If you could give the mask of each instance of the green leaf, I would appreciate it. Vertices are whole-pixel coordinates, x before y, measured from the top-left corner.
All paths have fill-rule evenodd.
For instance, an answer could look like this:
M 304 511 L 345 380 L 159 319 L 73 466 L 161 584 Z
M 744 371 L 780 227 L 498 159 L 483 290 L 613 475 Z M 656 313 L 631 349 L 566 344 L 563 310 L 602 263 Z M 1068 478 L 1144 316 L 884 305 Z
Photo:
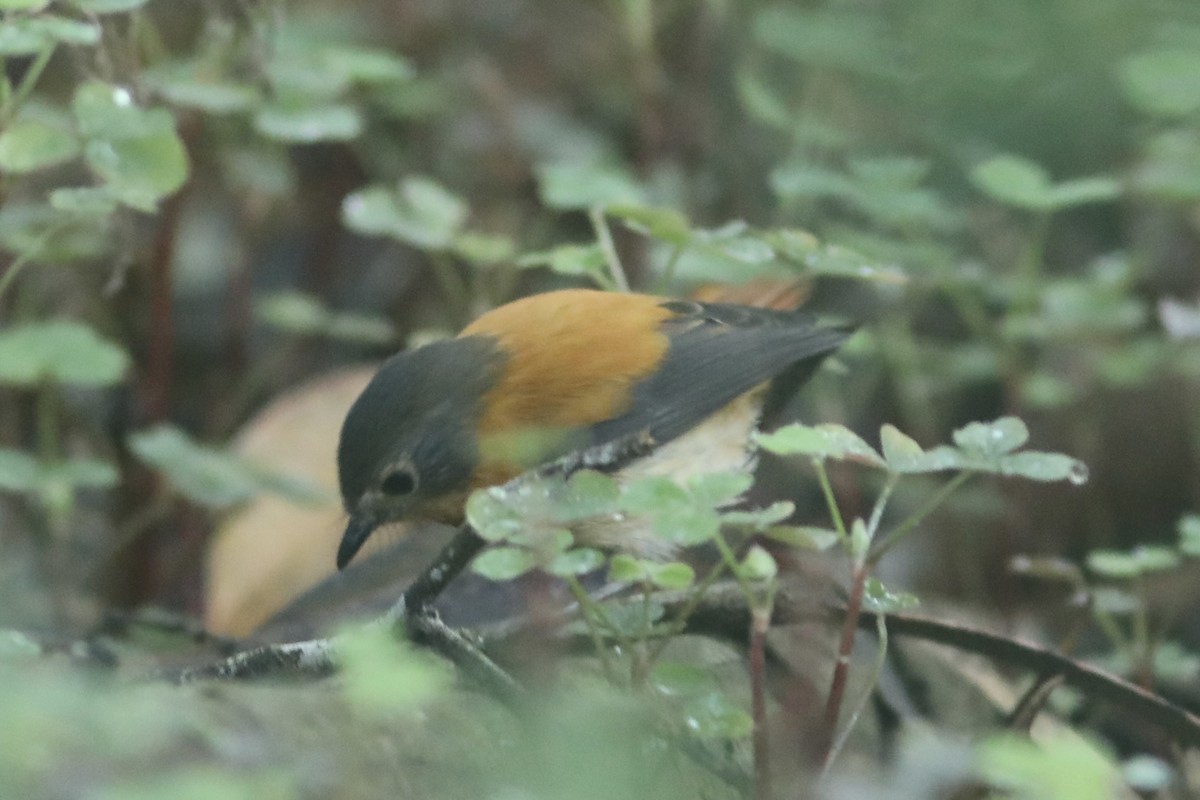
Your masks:
M 505 540 L 520 533 L 525 527 L 520 514 L 507 503 L 505 495 L 499 488 L 493 488 L 473 492 L 467 502 L 465 511 L 467 521 L 476 532 L 487 541 L 496 542 Z
M 649 476 L 622 486 L 621 505 L 625 510 L 637 514 L 651 514 L 672 509 L 686 509 L 692 506 L 688 494 L 671 479 L 661 476 Z
M 1135 613 L 1140 609 L 1141 603 L 1137 596 L 1127 591 L 1113 587 L 1102 587 L 1093 588 L 1091 592 L 1092 604 L 1092 609 L 1099 613 L 1127 616 Z
M 810 526 L 773 526 L 765 531 L 765 535 L 771 539 L 794 548 L 821 551 L 826 550 L 838 543 L 840 537 L 837 531 L 825 528 Z
M 0 10 L 9 10 L 20 11 L 39 10 L 49 4 L 50 0 L 0 0 Z
M 691 546 L 710 541 L 719 531 L 720 517 L 709 509 L 685 508 L 669 508 L 656 514 L 653 520 L 652 529 L 655 536 L 681 546 Z
M 522 268 L 539 267 L 547 267 L 559 274 L 575 276 L 580 275 L 590 277 L 603 287 L 610 282 L 607 260 L 601 247 L 597 244 L 580 245 L 568 244 L 558 246 L 550 250 L 537 252 L 525 255 L 517 260 L 517 266 Z
M 992 158 L 976 166 L 971 173 L 971 181 L 976 187 L 995 200 L 1027 210 L 1040 211 L 1050 210 L 1052 203 L 1050 178 L 1043 168 L 1031 161 L 1017 156 L 1001 155 Z
M 49 379 L 62 383 L 91 386 L 107 386 L 120 382 L 129 364 L 129 358 L 119 347 L 97 336 L 91 328 L 68 320 L 20 324 L 0 333 L 0 383 L 33 386 Z
M 778 501 L 765 508 L 750 510 L 738 510 L 722 512 L 721 519 L 722 525 L 739 526 L 761 531 L 789 517 L 795 510 L 795 505 L 789 501 Z
M 1043 168 L 1031 161 L 1014 155 L 1000 155 L 979 164 L 971 173 L 972 184 L 996 200 L 1029 211 L 1048 212 L 1085 204 L 1111 201 L 1121 194 L 1121 184 L 1115 179 L 1100 176 L 1070 180 L 1054 185 Z
M 904 468 L 920 461 L 925 452 L 918 443 L 891 424 L 884 424 L 881 428 L 880 437 L 883 456 L 889 468 L 894 471 L 904 471 Z
M 1119 71 L 1122 86 L 1129 101 L 1140 110 L 1152 115 L 1170 118 L 1185 117 L 1200 109 L 1200 55 L 1193 49 L 1170 48 L 1154 50 L 1130 56 L 1121 63 Z
M 516 251 L 516 246 L 510 237 L 499 235 L 491 235 L 469 231 L 464 231 L 456 235 L 452 243 L 452 249 L 456 255 L 479 266 L 501 263 L 512 259 Z
M 1056 210 L 1094 203 L 1107 202 L 1117 199 L 1122 194 L 1122 185 L 1117 179 L 1097 176 L 1065 181 L 1052 187 L 1049 198 L 1050 205 Z
M 876 578 L 872 577 L 866 581 L 863 599 L 864 610 L 875 613 L 890 613 L 907 610 L 919 606 L 919 600 L 916 596 L 909 593 L 892 591 Z
M 629 554 L 619 553 L 612 557 L 609 567 L 608 580 L 614 583 L 629 583 L 643 581 L 648 575 L 648 566 L 654 562 L 641 560 Z
M 552 559 L 545 569 L 548 573 L 562 577 L 589 573 L 601 567 L 605 562 L 605 555 L 597 550 L 589 548 L 575 548 L 559 554 Z
M 571 475 L 566 484 L 565 491 L 557 504 L 560 519 L 569 521 L 610 514 L 616 511 L 620 497 L 620 487 L 617 481 L 608 475 L 592 470 L 578 470 Z
M 1014 796 L 1060 800 L 1089 800 L 1113 796 L 1119 780 L 1114 767 L 1095 745 L 1080 736 L 1064 734 L 1041 738 L 1036 742 L 1014 734 L 1005 734 L 991 737 L 978 748 L 978 756 L 982 772 L 989 785 Z
M 355 108 L 342 104 L 296 106 L 280 104 L 262 108 L 254 117 L 254 129 L 267 138 L 287 143 L 302 144 L 326 141 L 347 141 L 358 137 L 363 127 L 362 117 Z
M 685 215 L 674 209 L 640 205 L 630 205 L 620 204 L 610 206 L 605 209 L 607 214 L 620 219 L 630 228 L 643 234 L 677 246 L 685 246 L 689 242 L 691 235 L 690 223 Z
M 1097 550 L 1090 552 L 1087 557 L 1087 566 L 1094 572 L 1102 577 L 1118 580 L 1126 580 L 1146 573 L 1166 570 L 1176 567 L 1180 563 L 1179 555 L 1171 548 L 1163 546 L 1138 546 L 1129 551 Z
M 188 158 L 182 141 L 173 130 L 138 138 L 125 138 L 108 141 L 96 140 L 88 142 L 85 151 L 86 161 L 105 181 L 112 194 L 125 205 L 146 212 L 155 212 L 157 201 L 178 190 L 187 179 L 189 170 Z
M 324 49 L 321 53 L 321 60 L 327 68 L 351 82 L 368 83 L 386 83 L 409 80 L 414 77 L 415 71 L 406 60 L 387 51 L 358 46 L 332 46 Z
M 484 577 L 497 582 L 513 580 L 538 566 L 537 559 L 534 553 L 526 549 L 514 547 L 493 547 L 478 556 L 472 564 L 473 571 Z
M 109 488 L 116 485 L 119 479 L 119 474 L 114 466 L 106 462 L 94 459 L 77 459 L 55 462 L 43 465 L 43 482 L 60 481 L 74 488 L 85 489 Z
M 450 247 L 464 225 L 469 212 L 466 202 L 430 179 L 415 176 L 404 179 L 395 192 L 379 187 L 374 187 L 352 194 L 343 202 L 342 215 L 347 226 L 361 233 L 385 235 L 423 249 L 440 250 Z
M 689 565 L 681 562 L 670 562 L 661 564 L 651 561 L 643 562 L 648 578 L 653 585 L 663 590 L 682 590 L 688 588 L 694 583 L 695 577 L 694 569 Z
M 753 729 L 753 719 L 743 709 L 733 702 L 723 692 L 713 692 L 688 702 L 685 712 L 687 729 L 694 735 L 702 739 L 732 740 L 746 738 Z
M 1018 418 L 1009 416 L 1000 418 L 990 423 L 973 422 L 953 432 L 954 443 L 960 448 L 970 454 L 977 454 L 989 457 L 997 457 L 1016 450 L 1028 441 L 1029 435 L 1028 430 L 1024 422 Z
M 649 679 L 650 684 L 658 693 L 668 697 L 695 697 L 710 693 L 717 688 L 716 681 L 713 674 L 710 670 L 689 663 L 665 661 L 660 660 L 653 665 Z
M 36 23 L 36 18 L 18 18 L 5 21 L 0 27 L 0 57 L 6 57 L 36 54 L 51 46 L 53 42 Z
M 379 715 L 417 707 L 437 697 L 452 684 L 453 678 L 445 664 L 392 634 L 386 626 L 354 626 L 337 636 L 337 658 L 340 668 L 340 681 L 352 706 L 361 713 Z M 169 790 L 164 796 L 178 796 Z
M 219 450 L 196 443 L 182 431 L 169 425 L 162 424 L 130 434 L 128 441 L 130 449 L 141 461 L 159 470 L 179 493 L 197 505 L 214 509 L 224 509 L 248 500 L 264 487 L 257 471 L 242 460 Z
M 998 470 L 1000 474 L 1023 477 L 1032 480 L 1048 482 L 1066 480 L 1076 485 L 1083 485 L 1088 479 L 1088 471 L 1083 462 L 1062 454 L 1033 451 L 1027 451 L 1005 456 L 999 460 Z
M 728 472 L 708 473 L 695 476 L 688 480 L 686 488 L 693 501 L 698 505 L 710 508 L 715 508 L 726 505 L 739 498 L 752 486 L 754 478 L 752 474 L 742 471 L 726 471 Z
M 814 274 L 868 281 L 885 284 L 902 284 L 907 282 L 908 276 L 896 265 L 874 263 L 864 255 L 835 244 L 824 244 L 808 231 L 788 228 L 768 231 L 764 238 L 780 257 Z
M 1179 535 L 1179 551 L 1189 556 L 1200 556 L 1200 515 L 1190 514 L 1181 518 L 1177 527 Z
M 156 65 L 145 72 L 143 78 L 148 85 L 169 102 L 179 106 L 195 108 L 215 114 L 224 114 L 245 111 L 258 105 L 262 100 L 260 91 L 251 84 L 237 82 L 222 77 L 209 74 L 207 65 L 194 62 L 166 62 Z
M 1016 574 L 1053 582 L 1064 583 L 1077 588 L 1083 588 L 1085 584 L 1084 576 L 1077 564 L 1064 558 L 1048 556 L 1032 556 L 1020 555 L 1012 558 L 1009 563 L 1009 570 Z
M 80 10 L 89 13 L 101 14 L 127 12 L 140 8 L 146 4 L 149 0 L 70 0 L 71 4 Z
M 373 344 L 388 344 L 397 341 L 397 334 L 391 322 L 381 316 L 346 312 L 331 314 L 326 329 L 326 334 L 332 339 L 343 341 Z
M 566 162 L 541 164 L 536 169 L 541 199 L 546 206 L 560 210 L 584 210 L 599 206 L 627 206 L 641 204 L 641 190 L 631 176 L 623 169 L 595 162 L 580 163 Z
M 36 120 L 18 120 L 7 127 L 0 135 L 0 170 L 16 173 L 28 172 L 62 163 L 79 155 L 80 146 L 74 137 L 58 128 Z
M 81 216 L 104 217 L 116 210 L 117 201 L 112 192 L 106 187 L 89 187 L 66 187 L 53 190 L 48 197 L 51 207 L 69 214 Z
M 293 333 L 308 334 L 324 332 L 329 320 L 329 312 L 316 297 L 296 291 L 286 291 L 269 295 L 257 303 L 255 308 L 256 316 L 268 324 Z
M 756 434 L 755 439 L 758 445 L 769 451 L 779 455 L 805 455 L 821 459 L 849 460 L 877 467 L 885 467 L 885 462 L 874 449 L 856 434 L 843 426 L 831 424 L 808 426 L 797 423 L 792 423 L 773 432 Z
M 763 582 L 773 580 L 778 573 L 778 565 L 770 553 L 759 545 L 755 545 L 749 549 L 739 566 L 739 574 L 746 580 L 754 582 Z
M 895 39 L 884 26 L 884 17 L 851 7 L 810 10 L 780 3 L 764 7 L 753 16 L 752 27 L 753 36 L 766 50 L 807 65 L 844 70 L 852 73 L 890 81 L 898 80 L 903 73 L 901 61 L 894 45 Z
M 137 105 L 130 91 L 123 87 L 97 81 L 92 81 L 82 84 L 76 89 L 72 99 L 72 111 L 80 131 L 86 138 L 104 141 L 111 141 L 129 138 L 140 139 L 165 134 L 173 134 L 175 130 L 173 116 L 164 109 L 145 109 Z

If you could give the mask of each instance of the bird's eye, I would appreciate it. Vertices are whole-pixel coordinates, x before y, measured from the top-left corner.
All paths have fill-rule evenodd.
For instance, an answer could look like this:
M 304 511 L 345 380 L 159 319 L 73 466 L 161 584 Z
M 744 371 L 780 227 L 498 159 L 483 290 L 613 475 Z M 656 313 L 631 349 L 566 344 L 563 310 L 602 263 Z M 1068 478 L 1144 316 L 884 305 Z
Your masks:
M 392 496 L 400 496 L 409 494 L 416 488 L 415 476 L 408 468 L 398 468 L 387 473 L 381 481 L 380 488 L 384 494 Z

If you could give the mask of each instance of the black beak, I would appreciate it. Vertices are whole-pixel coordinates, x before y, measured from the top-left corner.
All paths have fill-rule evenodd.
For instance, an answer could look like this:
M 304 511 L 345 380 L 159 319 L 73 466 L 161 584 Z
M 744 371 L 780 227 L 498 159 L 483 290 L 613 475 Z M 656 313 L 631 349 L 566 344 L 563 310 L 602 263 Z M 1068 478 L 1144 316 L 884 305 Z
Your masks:
M 336 563 L 339 571 L 345 568 L 367 540 L 376 526 L 374 521 L 366 519 L 357 518 L 352 516 L 344 533 L 337 552 Z

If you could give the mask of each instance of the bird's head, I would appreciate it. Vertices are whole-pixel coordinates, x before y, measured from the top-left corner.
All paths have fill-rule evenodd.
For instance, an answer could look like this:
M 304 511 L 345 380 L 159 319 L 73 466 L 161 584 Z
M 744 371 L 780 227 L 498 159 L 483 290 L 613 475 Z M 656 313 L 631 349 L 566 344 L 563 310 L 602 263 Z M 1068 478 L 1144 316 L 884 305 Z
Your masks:
M 349 410 L 341 431 L 337 456 L 340 489 L 345 510 L 350 518 L 337 553 L 337 568 L 342 569 L 360 549 L 377 526 L 417 517 L 457 523 L 479 459 L 478 426 L 483 400 L 503 359 L 493 341 L 486 337 L 467 337 L 437 342 L 398 354 L 387 360 Z

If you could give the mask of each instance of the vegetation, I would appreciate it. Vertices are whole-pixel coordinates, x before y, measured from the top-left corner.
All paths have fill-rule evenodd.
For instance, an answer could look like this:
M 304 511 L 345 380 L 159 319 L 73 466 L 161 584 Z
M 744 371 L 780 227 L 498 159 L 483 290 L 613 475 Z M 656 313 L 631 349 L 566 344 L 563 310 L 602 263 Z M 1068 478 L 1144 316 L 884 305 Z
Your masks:
M 1183 797 L 1200 790 L 1195 761 L 1200 587 L 1200 394 L 1200 7 L 1190 0 L 889 1 L 648 0 L 401 3 L 0 0 L 0 658 L 0 794 L 24 797 L 606 797 L 929 796 L 956 791 L 1038 798 Z M 754 283 L 788 287 L 816 310 L 862 322 L 861 330 L 803 394 L 803 421 L 757 439 L 776 459 L 760 482 L 767 500 L 730 508 L 752 483 L 743 473 L 617 485 L 602 466 L 476 494 L 468 520 L 489 545 L 472 566 L 497 592 L 521 580 L 534 625 L 482 629 L 465 649 L 524 688 L 516 701 L 382 626 L 340 626 L 328 660 L 285 681 L 167 683 L 185 659 L 210 665 L 249 646 L 202 633 L 204 557 L 227 514 L 274 496 L 301 507 L 329 507 L 331 487 L 305 477 L 334 459 L 295 448 L 280 469 L 245 456 L 259 414 L 308 379 L 452 332 L 481 311 L 522 294 L 570 284 L 684 295 L 703 287 Z M 597 513 L 640 514 L 682 553 L 668 562 L 574 547 L 565 523 Z M 987 693 L 988 675 L 933 647 L 895 641 L 919 596 L 939 620 L 964 619 L 998 637 L 973 648 L 1007 691 Z M 1174 729 L 1123 703 L 1134 690 L 1071 680 L 1091 664 L 1157 693 Z M 1047 671 L 1029 650 L 1007 658 L 1010 631 L 1025 631 L 1072 667 Z M 639 590 L 615 601 L 595 598 L 587 576 L 597 572 Z M 247 564 L 288 546 L 287 531 L 264 530 Z M 964 646 L 962 631 L 925 637 Z

